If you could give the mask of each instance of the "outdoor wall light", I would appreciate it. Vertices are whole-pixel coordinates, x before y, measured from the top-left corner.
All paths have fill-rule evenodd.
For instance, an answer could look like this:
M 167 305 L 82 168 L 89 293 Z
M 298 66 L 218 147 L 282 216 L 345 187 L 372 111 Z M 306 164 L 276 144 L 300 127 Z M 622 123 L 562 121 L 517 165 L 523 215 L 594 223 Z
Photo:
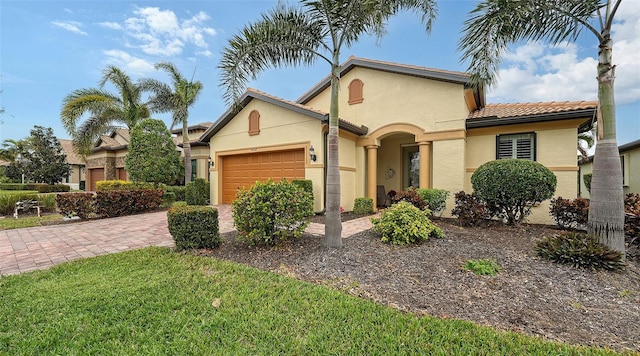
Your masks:
M 210 168 L 214 166 L 214 162 L 211 157 L 210 155 L 208 158 L 208 163 Z
M 309 149 L 310 159 L 312 162 L 316 162 L 317 158 L 313 145 L 312 147 L 311 145 Z

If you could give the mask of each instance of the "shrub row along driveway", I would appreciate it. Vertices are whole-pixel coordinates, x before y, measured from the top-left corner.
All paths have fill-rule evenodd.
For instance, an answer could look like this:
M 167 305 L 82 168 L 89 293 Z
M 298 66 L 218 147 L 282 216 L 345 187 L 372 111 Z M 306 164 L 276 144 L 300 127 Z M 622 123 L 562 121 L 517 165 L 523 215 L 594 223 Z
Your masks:
M 68 261 L 150 246 L 174 247 L 174 243 L 167 227 L 167 213 L 162 211 L 150 213 L 106 219 L 37 227 L 0 231 L 0 275 L 16 274 L 50 267 Z M 371 228 L 369 217 L 343 223 L 343 237 L 347 237 L 355 233 Z M 230 205 L 217 206 L 219 213 L 220 234 L 234 230 Z M 324 225 L 312 223 L 305 231 L 315 235 L 324 233 Z

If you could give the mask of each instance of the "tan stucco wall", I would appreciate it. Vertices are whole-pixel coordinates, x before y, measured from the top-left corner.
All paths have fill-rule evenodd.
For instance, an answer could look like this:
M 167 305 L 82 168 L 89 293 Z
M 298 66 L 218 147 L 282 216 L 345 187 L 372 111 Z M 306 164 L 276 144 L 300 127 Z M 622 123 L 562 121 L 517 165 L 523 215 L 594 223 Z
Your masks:
M 210 152 L 209 147 L 205 146 L 191 146 L 191 159 L 197 160 L 197 172 L 196 177 L 204 179 L 209 181 L 209 156 Z M 182 159 L 184 159 L 184 155 L 182 152 L 181 155 Z
M 584 175 L 588 174 L 592 174 L 593 170 L 593 164 L 594 163 L 591 162 L 580 165 L 580 175 L 579 182 L 580 186 L 579 195 L 581 198 L 590 199 L 590 193 L 585 184 L 584 183 Z
M 578 172 L 576 150 L 577 127 L 563 127 L 556 124 L 552 125 L 543 123 L 535 125 L 515 125 L 479 130 L 469 130 L 467 139 L 464 190 L 468 193 L 473 192 L 470 179 L 474 171 L 482 164 L 495 159 L 496 134 L 513 134 L 529 132 L 536 132 L 536 161 L 544 165 L 552 171 L 557 177 L 557 186 L 554 198 L 559 196 L 569 199 L 577 197 L 577 186 Z M 527 220 L 530 223 L 554 224 L 549 214 L 549 201 L 544 201 L 539 206 L 532 209 L 532 213 Z
M 369 132 L 393 122 L 402 122 L 414 124 L 428 131 L 435 131 L 457 129 L 464 129 L 468 112 L 464 98 L 464 90 L 463 85 L 432 80 L 362 68 L 354 68 L 341 78 L 340 103 L 340 118 L 356 124 L 368 126 Z M 348 105 L 348 85 L 356 77 L 364 82 L 362 103 L 352 105 Z M 330 89 L 328 88 L 305 105 L 329 112 Z
M 638 148 L 621 153 L 626 156 L 627 172 L 626 176 L 628 184 L 623 187 L 624 194 L 635 193 L 640 194 L 640 148 Z
M 453 140 L 433 141 L 432 166 L 432 188 L 440 189 L 444 189 L 450 192 L 443 215 L 448 217 L 455 205 L 454 200 L 454 194 L 461 190 L 465 182 L 465 159 L 466 153 L 465 146 L 466 144 L 464 139 Z

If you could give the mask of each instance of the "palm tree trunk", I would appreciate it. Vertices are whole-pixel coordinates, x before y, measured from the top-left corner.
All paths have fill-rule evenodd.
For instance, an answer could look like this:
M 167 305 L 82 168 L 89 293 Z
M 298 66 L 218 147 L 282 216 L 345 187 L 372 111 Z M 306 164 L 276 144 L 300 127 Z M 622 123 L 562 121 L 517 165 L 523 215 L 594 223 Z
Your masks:
M 326 188 L 327 193 L 326 202 L 325 233 L 325 246 L 330 247 L 338 248 L 342 247 L 342 240 L 341 235 L 342 227 L 340 213 L 340 187 L 339 154 L 338 148 L 339 140 L 339 77 L 341 68 L 339 62 L 338 54 L 334 53 L 331 76 L 331 94 L 329 120 L 329 128 L 327 140 L 328 150 Z
M 600 45 L 598 72 L 598 92 L 602 122 L 598 122 L 603 127 L 603 136 L 596 145 L 591 186 L 591 197 L 588 221 L 588 228 L 589 232 L 598 236 L 600 242 L 612 249 L 625 254 L 624 225 L 624 202 L 622 182 L 623 181 L 616 135 L 616 127 L 614 89 L 614 83 L 615 71 L 612 65 L 612 42 L 609 36 Z
M 184 179 L 185 185 L 191 181 L 192 172 L 191 157 L 191 150 L 188 133 L 188 122 L 185 118 L 183 121 L 182 129 L 183 145 L 184 161 L 185 175 Z

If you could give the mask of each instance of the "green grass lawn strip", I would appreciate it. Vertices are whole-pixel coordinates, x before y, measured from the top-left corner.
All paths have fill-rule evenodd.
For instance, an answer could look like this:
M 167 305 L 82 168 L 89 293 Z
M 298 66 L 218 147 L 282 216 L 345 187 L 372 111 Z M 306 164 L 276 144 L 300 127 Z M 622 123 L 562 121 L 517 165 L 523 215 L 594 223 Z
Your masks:
M 169 249 L 154 247 L 71 262 L 47 270 L 0 278 L 0 354 L 197 354 L 218 355 L 241 354 L 262 355 L 285 354 L 335 354 L 400 355 L 405 354 L 458 355 L 582 355 L 586 354 L 603 355 L 616 353 L 605 349 L 577 347 L 512 333 L 507 333 L 457 320 L 447 320 L 404 313 L 322 286 L 304 282 L 230 262 L 173 252 Z M 220 306 L 214 306 L 219 297 Z

